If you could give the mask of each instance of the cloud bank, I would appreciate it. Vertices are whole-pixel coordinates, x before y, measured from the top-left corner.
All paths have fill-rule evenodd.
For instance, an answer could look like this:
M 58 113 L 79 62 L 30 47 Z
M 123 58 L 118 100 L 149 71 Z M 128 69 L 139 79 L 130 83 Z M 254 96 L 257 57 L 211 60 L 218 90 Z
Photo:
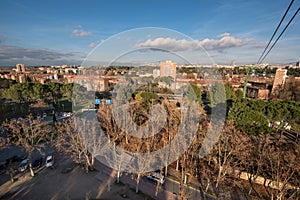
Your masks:
M 164 38 L 162 37 L 154 39 L 149 39 L 144 42 L 139 43 L 134 46 L 137 48 L 141 48 L 146 47 L 152 49 L 161 49 L 171 51 L 177 51 L 196 50 L 200 50 L 204 48 L 206 50 L 222 50 L 230 48 L 239 47 L 243 46 L 247 44 L 252 40 L 248 39 L 240 39 L 232 36 L 228 33 L 224 33 L 220 35 L 218 39 L 208 39 L 208 38 L 201 40 L 190 40 L 182 39 L 168 38 L 170 37 Z
M 73 56 L 75 55 L 72 53 L 63 53 L 52 51 L 47 50 L 43 49 L 31 48 L 26 48 L 15 46 L 0 46 L 0 59 L 17 59 L 28 58 L 33 59 L 48 60 L 57 59 Z

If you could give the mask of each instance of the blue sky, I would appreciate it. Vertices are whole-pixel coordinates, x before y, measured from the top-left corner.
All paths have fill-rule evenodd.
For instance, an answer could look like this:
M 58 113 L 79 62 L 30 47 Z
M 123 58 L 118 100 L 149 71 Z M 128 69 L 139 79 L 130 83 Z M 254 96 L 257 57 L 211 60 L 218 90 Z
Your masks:
M 193 63 L 208 62 L 199 59 L 201 54 L 199 46 L 203 46 L 216 64 L 230 64 L 234 59 L 239 64 L 245 64 L 256 63 L 259 57 L 282 16 L 290 1 L 282 0 L 273 1 L 269 0 L 230 0 L 166 1 L 121 0 L 67 1 L 62 2 L 57 0 L 45 1 L 29 0 L 25 1 L 17 0 L 1 0 L 0 5 L 0 66 L 13 65 L 17 63 L 24 63 L 30 65 L 81 64 L 87 55 L 97 54 L 95 63 L 107 63 L 117 56 L 116 49 L 125 49 L 129 51 L 137 47 L 168 48 L 184 57 L 189 56 L 188 60 Z M 265 62 L 272 63 L 288 63 L 300 60 L 300 14 L 298 14 L 279 42 L 266 59 Z M 170 31 L 160 34 L 160 29 L 151 30 L 145 29 L 144 33 L 134 37 L 136 40 L 127 40 L 123 37 L 124 41 L 120 43 L 111 42 L 117 38 L 112 36 L 121 32 L 144 27 L 158 27 L 175 30 L 180 33 Z M 169 57 L 156 52 L 149 52 L 147 63 Z M 290 12 L 283 24 L 284 26 L 300 4 L 300 0 L 295 0 Z M 124 63 L 136 61 L 140 62 L 143 56 L 138 59 L 133 57 L 139 57 L 139 54 L 132 54 L 130 59 L 124 58 Z M 104 49 L 96 45 L 112 37 Z M 185 35 L 195 40 L 189 42 L 181 35 Z M 136 35 L 135 30 L 131 34 Z

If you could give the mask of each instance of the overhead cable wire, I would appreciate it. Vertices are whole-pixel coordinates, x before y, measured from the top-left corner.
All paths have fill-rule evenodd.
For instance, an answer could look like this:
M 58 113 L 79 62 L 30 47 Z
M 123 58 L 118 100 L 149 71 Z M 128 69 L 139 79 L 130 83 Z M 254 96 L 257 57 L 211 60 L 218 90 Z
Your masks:
M 295 12 L 293 16 L 289 21 L 288 23 L 282 31 L 281 33 L 277 38 L 273 44 L 268 51 L 261 60 L 260 63 L 263 61 L 273 48 L 276 44 L 280 38 L 283 34 L 294 19 L 298 13 L 300 9 L 300 8 L 299 6 L 296 12 Z
M 257 64 L 259 64 L 261 60 L 269 46 L 274 37 L 282 23 L 286 16 L 288 12 L 294 1 L 295 0 L 292 0 L 289 5 L 280 21 L 275 30 L 268 43 L 261 55 L 257 62 Z

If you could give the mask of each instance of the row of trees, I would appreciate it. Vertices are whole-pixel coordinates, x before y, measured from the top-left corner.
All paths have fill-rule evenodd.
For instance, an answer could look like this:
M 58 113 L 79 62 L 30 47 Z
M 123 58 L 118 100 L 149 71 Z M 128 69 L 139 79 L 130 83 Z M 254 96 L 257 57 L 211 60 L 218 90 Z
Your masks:
M 258 75 L 263 75 L 261 74 L 266 73 L 268 76 L 268 74 L 272 74 L 275 75 L 277 68 L 256 68 L 251 71 Z M 242 66 L 244 67 L 235 67 L 233 71 L 233 74 L 246 74 L 247 72 L 247 66 Z
M 56 103 L 60 98 L 64 97 L 71 101 L 72 97 L 73 84 L 63 84 L 51 82 L 49 82 L 43 85 L 39 83 L 31 83 L 27 82 L 25 83 L 17 83 L 12 85 L 1 94 L 2 98 L 13 99 L 11 100 L 20 101 L 26 101 L 30 102 L 38 100 L 49 101 Z
M 239 67 L 235 67 L 234 69 L 228 69 L 224 68 L 218 69 L 218 72 L 223 76 L 227 74 L 231 74 L 229 75 L 235 74 L 239 74 L 239 75 L 248 73 L 247 72 L 247 66 L 243 66 Z M 211 71 L 211 68 L 198 68 L 198 69 L 194 67 L 183 67 L 179 69 L 178 68 L 179 73 L 185 73 L 189 74 L 194 73 L 200 73 L 203 78 L 203 76 L 204 72 L 208 72 Z M 264 73 L 269 74 L 273 74 L 275 75 L 277 68 L 269 69 L 271 68 L 256 68 L 256 69 L 252 71 L 256 73 L 255 74 L 261 75 Z M 297 69 L 288 69 L 291 71 L 287 74 L 294 75 L 299 75 L 299 69 L 297 72 Z
M 287 72 L 288 77 L 289 76 L 300 77 L 300 69 L 298 68 L 289 68 Z
M 213 193 L 221 199 L 238 199 L 247 196 L 251 196 L 260 199 L 298 199 L 300 195 L 299 189 L 300 185 L 299 174 L 300 176 L 300 150 L 299 145 L 295 142 L 289 142 L 282 138 L 276 139 L 270 135 L 262 134 L 250 135 L 236 129 L 233 122 L 229 120 L 224 127 L 221 135 L 214 147 L 211 153 L 203 158 L 199 158 L 198 154 L 205 135 L 205 127 L 202 127 L 197 138 L 191 147 L 180 159 L 180 165 L 179 169 L 183 170 L 183 175 L 189 175 L 188 182 L 195 183 L 196 176 L 200 186 L 200 190 L 204 192 Z
M 7 79 L 0 78 L 0 93 L 1 93 L 6 89 L 7 89 L 14 84 L 16 84 L 16 81 L 15 80 Z
M 300 126 L 299 128 L 300 120 L 300 103 L 292 101 L 270 101 L 256 100 L 244 99 L 240 99 L 233 102 L 229 108 L 228 118 L 234 120 L 236 127 L 240 130 L 248 134 L 273 133 L 272 129 L 276 127 L 276 128 L 283 129 L 289 126 L 294 130 L 298 132 L 300 131 Z

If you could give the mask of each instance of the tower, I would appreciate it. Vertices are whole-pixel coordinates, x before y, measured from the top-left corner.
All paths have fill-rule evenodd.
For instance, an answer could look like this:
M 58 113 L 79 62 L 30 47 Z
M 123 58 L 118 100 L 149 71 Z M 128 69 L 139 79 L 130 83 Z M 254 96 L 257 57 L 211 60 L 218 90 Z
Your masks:
M 160 77 L 165 77 L 169 76 L 173 77 L 174 81 L 176 78 L 176 67 L 177 67 L 176 63 L 175 63 L 171 61 L 167 61 L 165 62 L 161 62 L 160 65 Z
M 272 89 L 272 93 L 270 93 L 274 96 L 277 96 L 277 94 L 279 91 L 279 89 L 283 87 L 285 83 L 285 80 L 287 76 L 287 69 L 277 69 L 276 72 L 274 80 Z
M 25 65 L 23 64 L 16 64 L 16 72 L 18 73 L 25 72 Z

